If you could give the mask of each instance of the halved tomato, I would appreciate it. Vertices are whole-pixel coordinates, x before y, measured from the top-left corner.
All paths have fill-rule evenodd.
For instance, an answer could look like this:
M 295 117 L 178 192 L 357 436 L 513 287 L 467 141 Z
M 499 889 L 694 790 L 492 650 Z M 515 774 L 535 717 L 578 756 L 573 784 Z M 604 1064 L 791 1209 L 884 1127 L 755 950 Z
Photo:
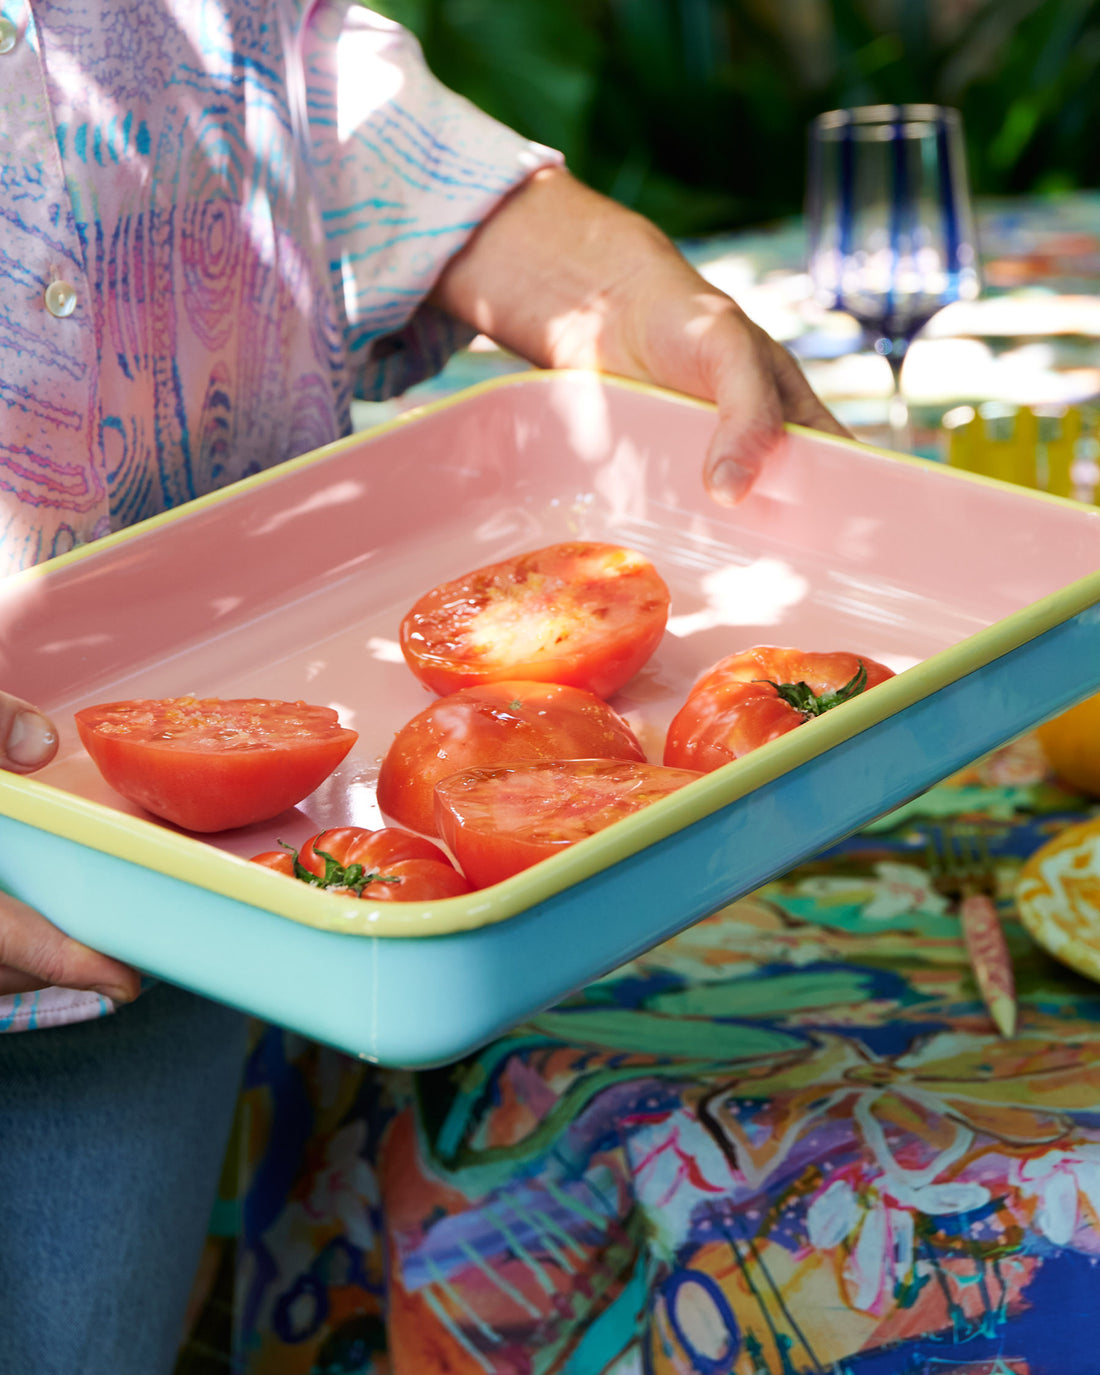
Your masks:
M 326 830 L 308 838 L 297 852 L 289 846 L 255 855 L 251 861 L 328 891 L 375 901 L 432 901 L 471 892 L 472 885 L 454 866 L 448 856 L 438 847 L 421 837 L 389 827 L 374 831 L 365 828 L 347 827 Z
M 340 726 L 336 711 L 326 707 L 262 699 L 208 699 L 182 698 L 121 701 L 87 707 L 75 714 L 81 741 L 110 787 L 152 813 L 188 830 L 206 833 L 244 826 L 274 817 L 306 797 L 336 768 L 358 738 L 356 732 Z
M 651 656 L 664 633 L 670 603 L 669 590 L 649 560 L 636 552 L 606 543 L 576 542 L 555 545 L 485 566 L 431 590 L 410 609 L 401 626 L 401 648 L 414 675 L 441 696 L 475 684 L 506 680 L 548 681 L 578 687 L 607 698 L 629 680 Z
M 669 727 L 664 754 L 665 765 L 710 771 L 744 755 L 893 676 L 893 671 L 876 661 L 848 652 L 809 652 L 796 649 L 763 646 L 724 658 L 697 682 Z
M 644 751 L 625 720 L 594 694 L 574 687 L 540 682 L 504 682 L 459 690 L 430 704 L 398 732 L 381 765 L 376 796 L 382 812 L 404 827 L 430 835 L 435 832 L 434 787 L 441 778 L 465 768 L 525 760 L 579 758 L 606 758 L 644 761 Z
M 637 811 L 702 776 L 699 772 L 634 762 L 582 759 L 566 761 L 543 761 L 464 770 L 439 781 L 434 792 L 438 830 L 469 880 L 479 888 L 498 882 Z

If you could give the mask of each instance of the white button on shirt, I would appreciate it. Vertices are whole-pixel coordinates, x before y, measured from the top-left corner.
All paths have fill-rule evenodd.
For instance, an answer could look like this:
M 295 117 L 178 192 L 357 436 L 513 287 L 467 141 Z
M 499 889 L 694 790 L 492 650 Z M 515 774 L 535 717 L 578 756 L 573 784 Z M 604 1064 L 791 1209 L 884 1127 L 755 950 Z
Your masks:
M 50 314 L 58 318 L 64 318 L 72 314 L 77 304 L 77 293 L 72 284 L 64 280 L 53 280 L 47 287 L 44 294 L 45 304 Z
M 0 15 L 0 55 L 7 54 L 13 50 L 18 40 L 18 33 L 14 24 L 6 17 Z

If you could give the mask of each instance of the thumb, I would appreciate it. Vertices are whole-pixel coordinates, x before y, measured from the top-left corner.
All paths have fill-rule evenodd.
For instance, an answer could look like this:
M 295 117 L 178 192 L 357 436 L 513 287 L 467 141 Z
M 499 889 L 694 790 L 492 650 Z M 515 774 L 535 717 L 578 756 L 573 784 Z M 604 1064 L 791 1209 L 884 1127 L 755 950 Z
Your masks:
M 57 751 L 58 735 L 51 721 L 34 707 L 20 699 L 0 692 L 0 767 L 16 773 L 28 773 L 48 763 Z

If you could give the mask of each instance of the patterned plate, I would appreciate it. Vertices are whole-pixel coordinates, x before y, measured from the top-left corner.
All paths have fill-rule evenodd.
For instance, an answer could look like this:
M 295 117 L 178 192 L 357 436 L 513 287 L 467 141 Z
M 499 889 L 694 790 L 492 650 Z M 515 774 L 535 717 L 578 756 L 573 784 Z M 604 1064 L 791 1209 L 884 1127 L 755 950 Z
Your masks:
M 1021 871 L 1015 891 L 1020 918 L 1033 938 L 1055 957 L 1092 978 L 1100 981 L 1100 817 L 1071 827 L 1031 856 Z

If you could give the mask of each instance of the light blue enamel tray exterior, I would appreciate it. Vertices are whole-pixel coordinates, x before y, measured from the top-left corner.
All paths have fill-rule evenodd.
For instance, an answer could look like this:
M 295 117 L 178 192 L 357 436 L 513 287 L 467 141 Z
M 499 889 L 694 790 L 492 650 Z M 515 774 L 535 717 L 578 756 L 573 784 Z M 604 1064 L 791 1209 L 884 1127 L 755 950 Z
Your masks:
M 0 815 L 0 880 L 16 885 L 21 898 L 46 909 L 69 932 L 149 971 L 375 1062 L 424 1067 L 457 1058 L 505 1029 L 893 808 L 963 764 L 1100 688 L 1100 606 L 1093 606 L 632 857 L 503 922 L 458 934 L 415 938 L 361 936 L 320 931 Z

